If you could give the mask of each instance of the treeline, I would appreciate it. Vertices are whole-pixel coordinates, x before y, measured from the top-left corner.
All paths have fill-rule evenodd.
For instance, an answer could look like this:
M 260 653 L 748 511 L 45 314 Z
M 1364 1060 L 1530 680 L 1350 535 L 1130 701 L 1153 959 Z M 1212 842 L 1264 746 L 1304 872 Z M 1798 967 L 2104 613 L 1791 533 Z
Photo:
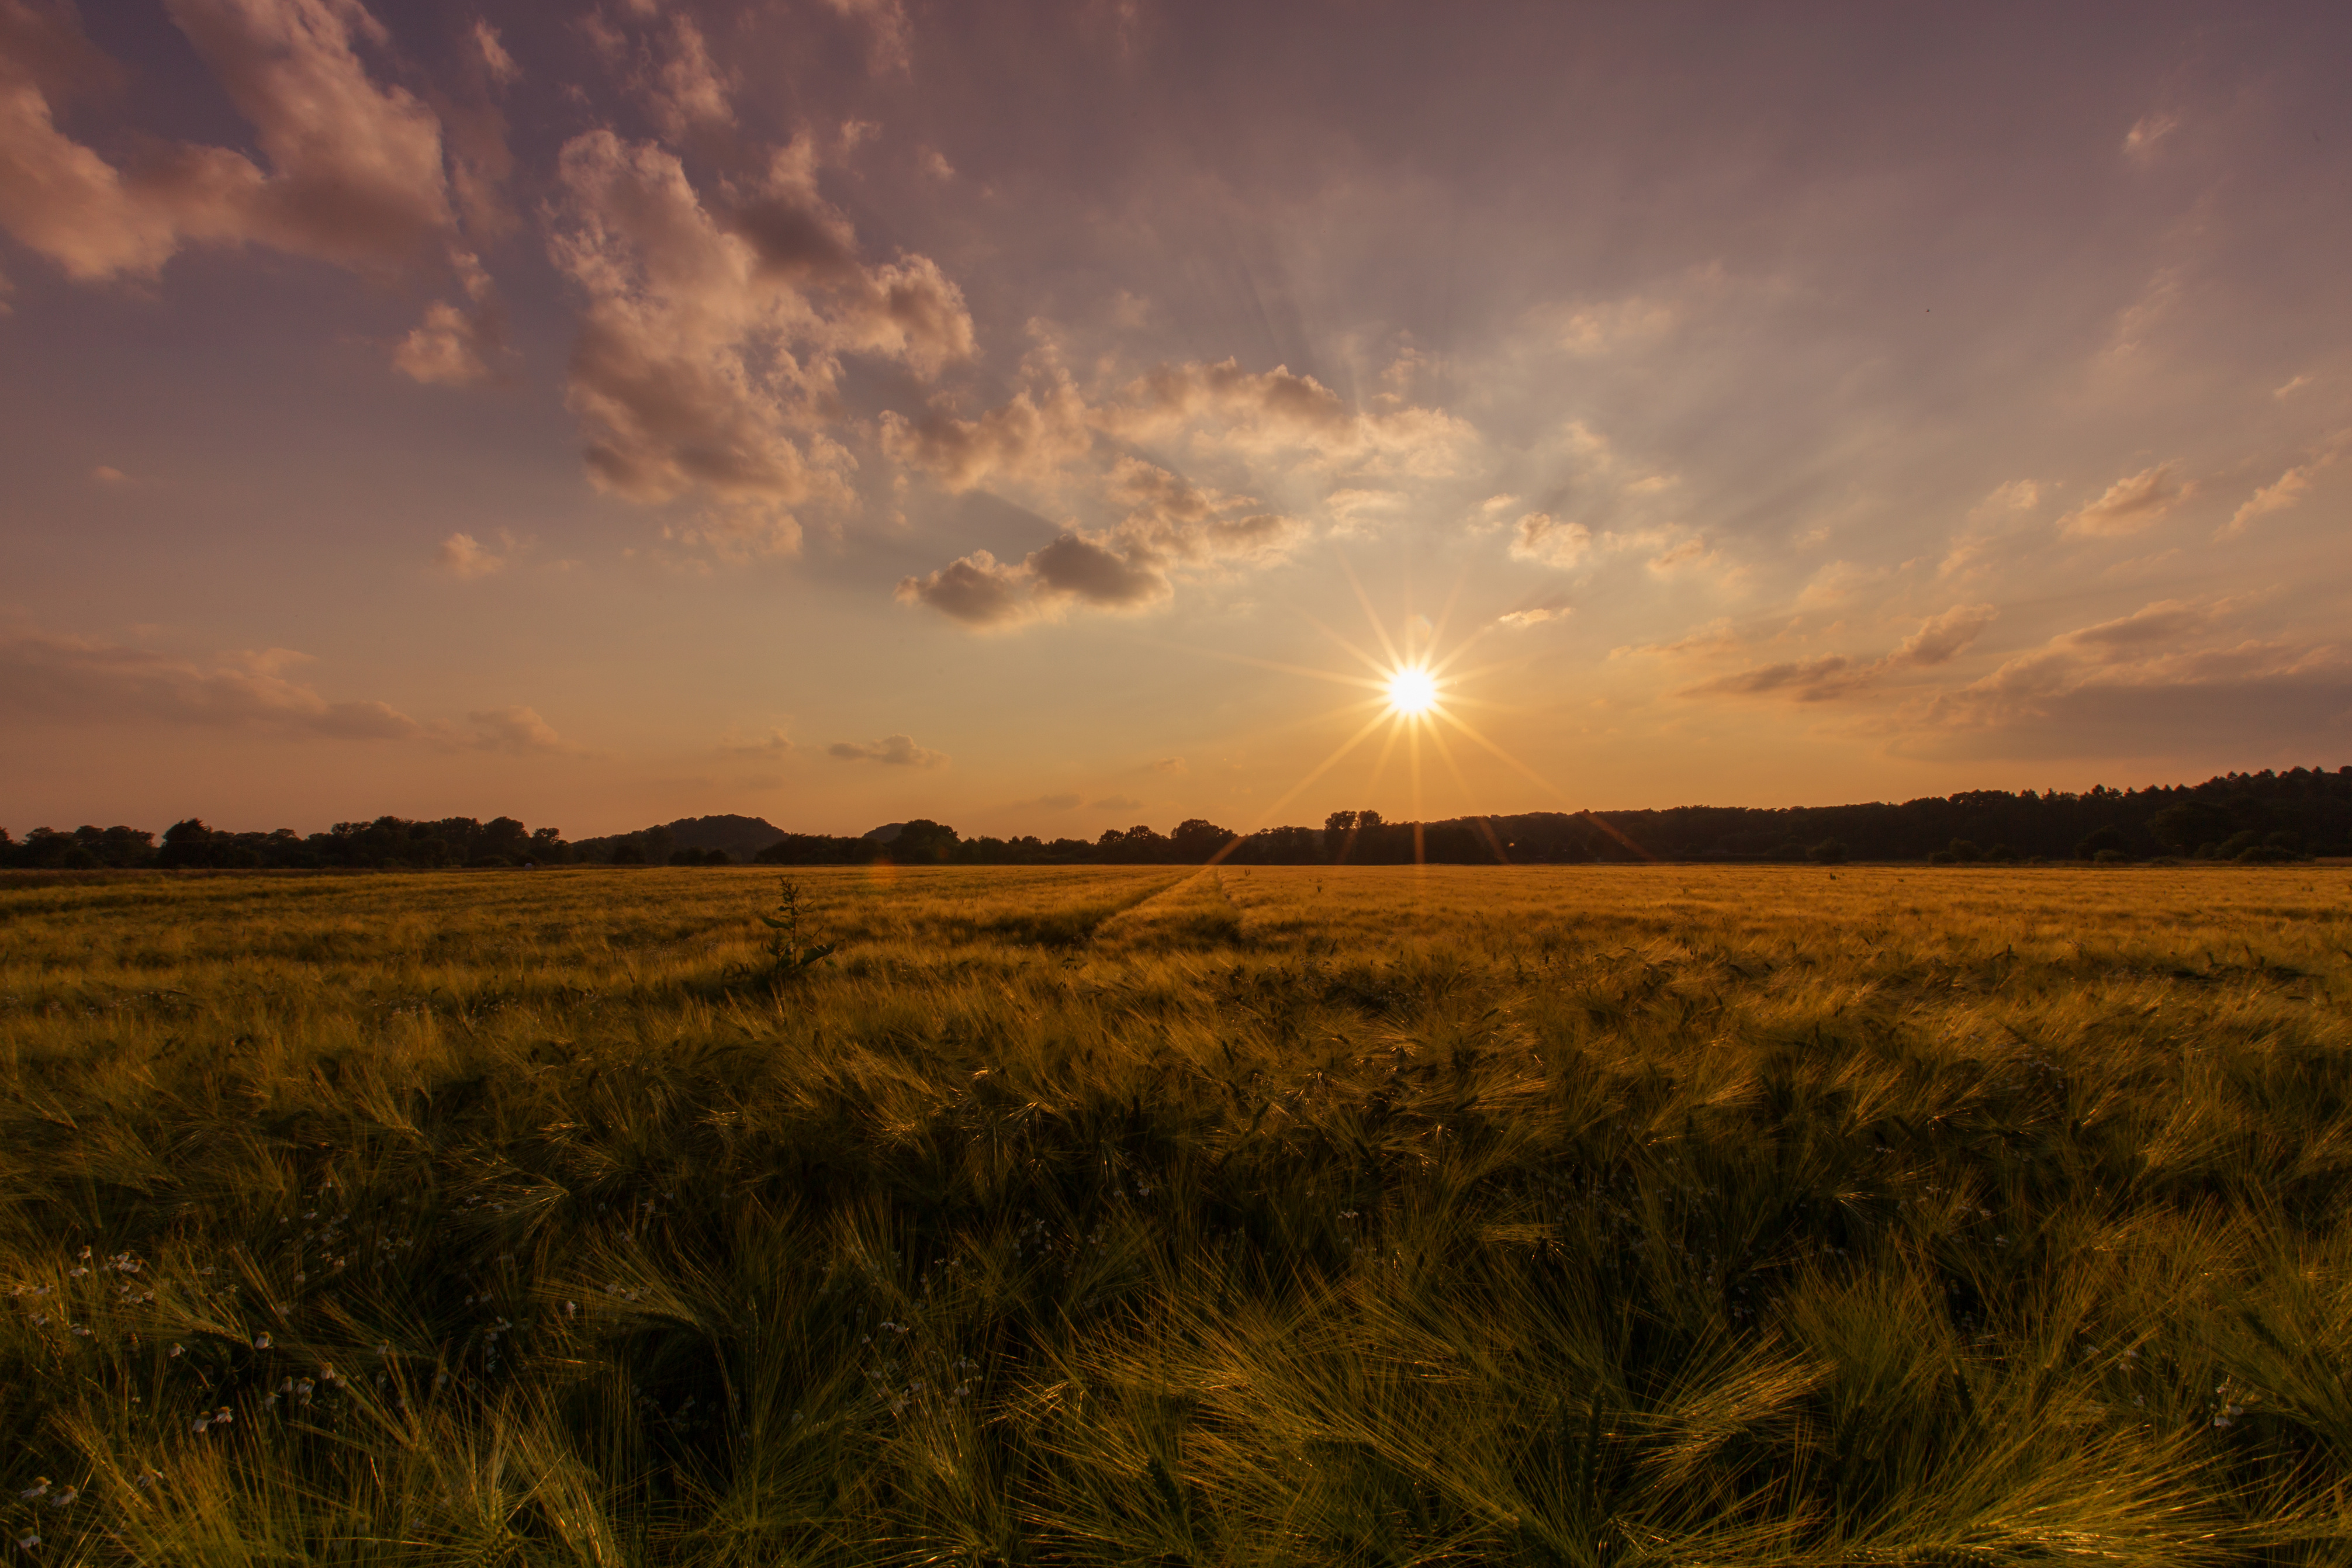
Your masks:
M 1199 818 L 1162 834 L 1144 824 L 1094 838 L 963 838 L 948 825 L 919 819 L 855 837 L 786 832 L 755 816 L 688 818 L 630 833 L 566 841 L 556 828 L 530 829 L 513 817 L 341 822 L 323 833 L 220 831 L 191 818 L 155 835 L 126 827 L 35 830 L 20 841 L 0 829 L 0 866 L 36 869 L 428 869 L 569 864 L 1205 863 L 1244 864 L 1917 861 L 1935 862 L 2127 862 L 2163 857 L 2258 862 L 2352 854 L 2352 768 L 2225 774 L 2198 785 L 2075 793 L 1984 790 L 1902 802 L 1784 809 L 1686 807 L 1658 810 L 1528 814 L 1395 823 L 1370 810 L 1332 812 L 1321 827 L 1279 827 L 1242 835 Z
M 434 869 L 556 863 L 571 858 L 557 829 L 529 830 L 520 820 L 500 816 L 486 823 L 467 817 L 416 821 L 386 815 L 371 821 L 339 822 L 327 831 L 302 836 L 287 828 L 269 832 L 234 832 L 213 830 L 197 819 L 184 820 L 165 831 L 159 844 L 152 832 L 119 826 L 102 829 L 86 825 L 70 831 L 37 828 L 19 842 L 0 828 L 0 864 L 20 869 Z
M 1556 837 L 1535 831 L 1525 837 L 1568 852 L 1591 845 L 1597 860 L 1646 855 L 1673 862 L 1769 862 L 1810 858 L 1928 862 L 2132 861 L 2163 858 L 2263 862 L 2352 854 L 2352 767 L 2225 774 L 2195 785 L 2119 790 L 2100 786 L 2081 793 L 1982 790 L 1891 803 L 1768 810 L 1698 807 L 1586 814 L 1625 840 L 1614 852 L 1593 845 L 1590 835 Z

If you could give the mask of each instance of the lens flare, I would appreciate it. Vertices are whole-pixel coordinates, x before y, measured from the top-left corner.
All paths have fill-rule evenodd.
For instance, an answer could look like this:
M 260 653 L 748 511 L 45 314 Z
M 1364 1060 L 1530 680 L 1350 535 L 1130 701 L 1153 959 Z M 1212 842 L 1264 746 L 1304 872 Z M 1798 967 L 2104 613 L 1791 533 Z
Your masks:
M 1416 716 L 1429 713 L 1438 703 L 1438 692 L 1435 678 L 1424 666 L 1409 666 L 1394 670 L 1388 678 L 1386 691 L 1391 711 L 1402 716 Z
M 1360 674 L 1268 660 L 1234 651 L 1201 648 L 1191 651 L 1355 688 L 1363 695 L 1332 711 L 1331 716 L 1363 722 L 1287 789 L 1263 807 L 1256 826 L 1262 828 L 1370 741 L 1379 740 L 1369 778 L 1349 787 L 1365 796 L 1377 791 L 1392 758 L 1401 758 L 1408 769 L 1415 862 L 1423 858 L 1424 758 L 1433 758 L 1450 773 L 1466 802 L 1474 804 L 1474 787 L 1454 755 L 1454 741 L 1465 742 L 1570 806 L 1565 792 L 1490 737 L 1463 710 L 1500 707 L 1466 691 L 1479 678 L 1525 664 L 1513 657 L 1465 669 L 1464 657 L 1496 628 L 1515 624 L 1509 616 L 1495 616 L 1448 648 L 1444 633 L 1454 610 L 1453 597 L 1434 621 L 1408 612 L 1399 636 L 1391 635 L 1344 555 L 1337 562 L 1364 611 L 1375 641 L 1362 646 L 1309 615 L 1305 618 L 1355 661 Z M 1509 859 L 1491 823 L 1472 812 L 1499 862 Z M 1215 858 L 1221 860 L 1246 840 L 1236 835 Z M 1341 859 L 1356 840 L 1350 833 L 1342 839 Z

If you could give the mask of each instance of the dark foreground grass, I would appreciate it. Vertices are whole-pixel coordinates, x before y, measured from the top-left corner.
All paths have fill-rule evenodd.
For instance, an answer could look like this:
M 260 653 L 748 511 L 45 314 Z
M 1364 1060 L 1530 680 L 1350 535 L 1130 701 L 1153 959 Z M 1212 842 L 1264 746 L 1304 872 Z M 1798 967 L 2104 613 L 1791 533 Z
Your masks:
M 134 883 L 0 890 L 0 1508 L 29 1561 L 130 1563 L 1741 1564 L 2334 1563 L 2352 1558 L 2352 1039 L 2347 877 L 2335 872 L 1223 871 L 1136 870 L 802 875 L 834 957 L 781 987 L 760 972 L 774 879 L 709 872 Z

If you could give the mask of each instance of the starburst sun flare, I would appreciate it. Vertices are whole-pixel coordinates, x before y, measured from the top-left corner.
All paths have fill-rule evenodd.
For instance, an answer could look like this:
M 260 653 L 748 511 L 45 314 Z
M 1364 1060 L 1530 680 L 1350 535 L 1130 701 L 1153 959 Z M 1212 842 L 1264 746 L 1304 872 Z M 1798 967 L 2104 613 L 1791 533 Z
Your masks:
M 1193 653 L 1353 688 L 1360 695 L 1330 710 L 1328 717 L 1360 724 L 1318 763 L 1262 810 L 1255 826 L 1264 827 L 1297 798 L 1376 737 L 1380 738 L 1369 773 L 1359 787 L 1368 793 L 1377 789 L 1391 761 L 1401 756 L 1408 775 L 1413 820 L 1419 821 L 1424 810 L 1424 762 L 1433 758 L 1468 800 L 1475 797 L 1454 753 L 1454 742 L 1467 742 L 1566 805 L 1566 793 L 1472 723 L 1465 709 L 1505 710 L 1468 693 L 1476 679 L 1507 666 L 1509 660 L 1465 668 L 1462 661 L 1502 620 L 1493 618 L 1447 649 L 1445 632 L 1461 584 L 1434 622 L 1408 612 L 1398 635 L 1392 637 L 1353 570 L 1341 556 L 1336 562 L 1362 610 L 1373 640 L 1370 647 L 1351 640 L 1309 614 L 1305 618 L 1361 668 L 1360 674 L 1268 660 L 1222 649 L 1194 648 Z M 1218 858 L 1244 841 L 1236 836 Z
M 1387 699 L 1391 712 L 1402 716 L 1416 716 L 1428 713 L 1440 700 L 1436 677 L 1423 665 L 1399 666 L 1387 679 Z

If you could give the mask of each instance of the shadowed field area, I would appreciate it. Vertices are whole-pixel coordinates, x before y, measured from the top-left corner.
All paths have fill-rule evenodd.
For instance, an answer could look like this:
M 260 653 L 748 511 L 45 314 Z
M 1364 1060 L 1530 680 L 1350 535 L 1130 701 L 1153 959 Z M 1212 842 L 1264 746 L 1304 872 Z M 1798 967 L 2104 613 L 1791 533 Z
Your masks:
M 1758 1564 L 2339 1563 L 2352 1558 L 2352 873 L 2341 869 L 1150 868 L 795 872 L 802 928 L 777 932 L 773 873 L 604 870 L 0 885 L 0 1516 L 33 1561 L 118 1563 Z M 776 967 L 782 941 L 836 947 L 803 969 Z

